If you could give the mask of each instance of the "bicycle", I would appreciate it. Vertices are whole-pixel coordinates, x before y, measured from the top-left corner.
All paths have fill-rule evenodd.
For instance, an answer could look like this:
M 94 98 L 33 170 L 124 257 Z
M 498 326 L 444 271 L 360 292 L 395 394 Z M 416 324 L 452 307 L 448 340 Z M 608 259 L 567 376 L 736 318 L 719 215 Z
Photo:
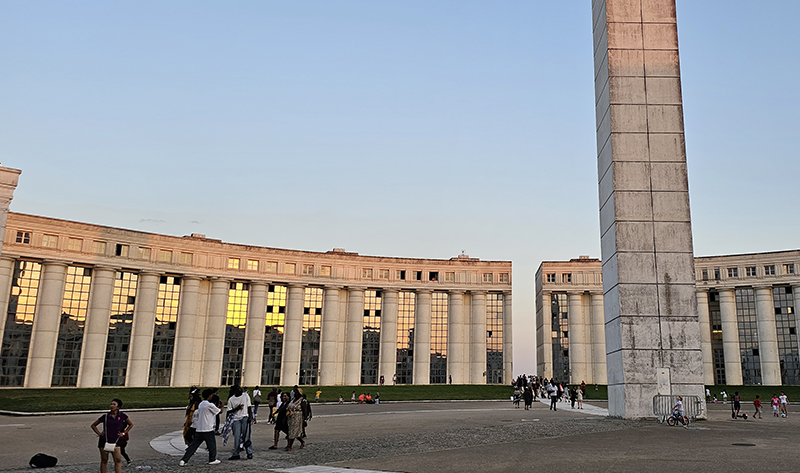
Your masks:
M 671 416 L 667 420 L 667 424 L 670 426 L 674 426 L 679 424 L 684 426 L 688 426 L 689 422 L 688 417 L 681 416 L 677 411 L 673 411 Z

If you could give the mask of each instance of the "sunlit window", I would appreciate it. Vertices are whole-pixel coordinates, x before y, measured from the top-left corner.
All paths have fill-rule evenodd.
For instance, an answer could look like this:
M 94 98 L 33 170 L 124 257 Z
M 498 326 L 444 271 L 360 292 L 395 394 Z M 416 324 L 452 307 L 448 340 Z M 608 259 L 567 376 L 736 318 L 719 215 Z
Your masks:
M 398 384 L 413 384 L 414 343 L 415 323 L 415 315 L 416 293 L 407 291 L 400 291 L 398 294 L 398 313 L 396 355 L 396 371 Z
M 270 285 L 267 298 L 265 333 L 261 379 L 261 383 L 265 385 L 279 385 L 282 360 L 282 352 L 287 294 L 287 287 L 279 285 Z
M 562 283 L 571 283 L 572 281 L 572 274 L 570 273 L 565 273 L 563 274 L 562 275 Z
M 230 269 L 238 270 L 240 266 L 240 259 L 238 258 L 233 258 L 229 257 L 228 260 L 228 264 L 227 268 Z
M 390 273 L 391 272 L 387 269 L 380 269 L 379 272 L 379 279 L 389 279 Z
M 94 254 L 101 255 L 105 255 L 106 251 L 106 246 L 107 248 L 106 242 L 98 241 L 93 241 L 92 247 L 92 251 Z
M 52 386 L 76 386 L 81 355 L 91 279 L 92 272 L 90 268 L 71 266 L 67 268 L 62 304 L 54 367 L 52 375 Z
M 273 261 L 269 261 L 267 262 L 266 263 L 266 272 L 275 273 L 278 271 L 278 263 Z
M 447 338 L 448 332 L 447 327 L 449 294 L 442 292 L 433 292 L 431 300 L 431 333 L 430 356 L 430 384 L 447 384 Z
M 31 338 L 41 273 L 41 263 L 17 260 L 14 265 L 8 308 L 2 342 L 3 349 L 0 358 L 0 386 L 23 386 L 25 378 Z
M 309 276 L 313 276 L 314 272 L 314 265 L 312 264 L 303 264 L 302 268 L 303 274 Z
M 151 248 L 139 247 L 137 250 L 137 255 L 138 259 L 149 261 L 151 256 Z
M 171 263 L 172 259 L 172 251 L 168 250 L 159 250 L 158 255 L 158 261 L 161 262 L 167 263 Z
M 241 282 L 231 282 L 229 290 L 229 294 L 227 307 L 226 328 L 223 353 L 221 384 L 226 386 L 235 384 L 241 381 L 246 323 L 249 291 L 249 284 Z
M 487 352 L 486 357 L 486 384 L 503 384 L 503 343 L 504 339 L 503 322 L 503 313 L 504 295 L 500 293 L 490 293 L 486 295 L 486 317 L 487 341 L 486 348 Z
M 116 274 L 111 307 L 108 336 L 107 340 L 102 382 L 102 386 L 124 386 L 126 379 L 133 315 L 135 308 L 135 299 L 139 276 L 135 273 L 118 271 Z
M 192 265 L 193 259 L 193 254 L 191 253 L 182 252 L 180 255 L 180 263 L 184 265 Z
M 296 264 L 294 263 L 284 263 L 284 273 L 287 274 L 296 274 Z
M 116 244 L 115 251 L 115 255 L 117 256 L 124 257 L 128 257 L 129 251 L 129 246 L 127 245 L 120 244 Z
M 317 383 L 319 371 L 319 358 L 320 340 L 321 322 L 323 302 L 323 292 L 322 288 L 308 287 L 305 290 L 303 324 L 303 328 L 301 350 L 301 358 L 299 378 L 300 378 L 299 384 L 308 385 L 313 385 Z
M 43 247 L 52 248 L 57 248 L 58 240 L 58 236 L 56 235 L 44 234 L 42 240 L 42 245 Z
M 257 260 L 248 259 L 247 264 L 247 270 L 250 271 L 258 271 L 259 267 L 259 261 Z
M 373 270 L 370 268 L 363 268 L 362 271 L 362 278 L 367 279 L 372 279 L 373 274 Z
M 404 270 L 397 270 L 396 272 L 395 279 L 400 280 L 405 280 L 406 278 L 406 271 Z
M 150 365 L 149 386 L 170 386 L 173 361 L 174 345 L 179 307 L 181 278 L 167 275 L 160 277 L 156 309 Z
M 444 281 L 447 282 L 454 282 L 455 280 L 455 273 L 453 272 L 446 272 L 444 275 Z
M 72 251 L 80 252 L 82 250 L 82 246 L 83 240 L 78 238 L 69 238 L 67 248 L 67 250 Z
M 323 276 L 331 276 L 331 266 L 321 266 L 320 271 L 320 275 Z

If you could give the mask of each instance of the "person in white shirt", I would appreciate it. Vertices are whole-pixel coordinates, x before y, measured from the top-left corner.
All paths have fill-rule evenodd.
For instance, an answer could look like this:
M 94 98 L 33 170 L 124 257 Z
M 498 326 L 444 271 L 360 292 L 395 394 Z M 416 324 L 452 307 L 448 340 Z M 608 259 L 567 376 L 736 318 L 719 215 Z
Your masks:
M 195 430 L 195 434 L 192 442 L 187 448 L 184 455 L 178 464 L 184 467 L 200 445 L 201 443 L 205 442 L 209 457 L 209 465 L 215 465 L 221 463 L 216 457 L 216 441 L 214 433 L 214 429 L 216 416 L 220 411 L 219 400 L 212 389 L 205 389 L 202 394 L 203 400 L 194 412 L 192 420 L 192 426 Z
M 234 435 L 234 447 L 232 455 L 228 460 L 239 460 L 242 443 L 244 444 L 248 460 L 253 458 L 253 451 L 249 426 L 252 421 L 252 405 L 248 394 L 238 385 L 231 386 L 231 395 L 228 400 L 227 409 L 228 413 L 233 415 L 231 427 Z

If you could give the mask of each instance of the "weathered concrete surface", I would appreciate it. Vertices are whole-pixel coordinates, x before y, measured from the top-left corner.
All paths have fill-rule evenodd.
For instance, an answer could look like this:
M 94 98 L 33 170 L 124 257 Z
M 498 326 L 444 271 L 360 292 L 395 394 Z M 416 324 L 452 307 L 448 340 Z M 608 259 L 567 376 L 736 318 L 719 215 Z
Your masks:
M 703 395 L 703 371 L 700 332 L 697 308 L 684 136 L 675 0 L 593 0 L 593 10 L 599 192 L 607 364 L 611 416 L 638 418 L 652 416 L 652 397 L 657 394 Z

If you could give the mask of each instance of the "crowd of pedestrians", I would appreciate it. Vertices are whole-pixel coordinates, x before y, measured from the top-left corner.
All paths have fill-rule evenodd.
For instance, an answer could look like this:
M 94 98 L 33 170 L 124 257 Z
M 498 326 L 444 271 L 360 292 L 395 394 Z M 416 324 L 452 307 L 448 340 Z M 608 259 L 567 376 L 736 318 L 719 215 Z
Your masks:
M 780 395 L 773 393 L 771 398 L 770 403 L 774 417 L 786 418 L 788 415 L 788 408 L 789 402 L 788 397 L 784 391 L 780 391 Z M 731 415 L 733 419 L 741 418 L 748 419 L 747 414 L 742 412 L 741 399 L 738 390 L 733 395 L 730 402 L 731 406 Z M 720 391 L 719 397 L 708 388 L 706 388 L 706 401 L 712 403 L 718 403 L 727 404 L 729 396 L 725 390 Z M 762 403 L 760 395 L 756 395 L 753 404 L 754 411 L 752 415 L 753 419 L 762 419 Z
M 532 406 L 532 402 L 538 397 L 550 400 L 550 410 L 558 411 L 558 402 L 566 402 L 570 404 L 572 409 L 583 409 L 583 401 L 586 394 L 587 383 L 583 382 L 579 385 L 570 386 L 560 382 L 554 378 L 549 379 L 532 375 L 521 374 L 511 383 L 515 390 L 511 398 L 515 407 L 519 408 L 520 400 L 524 401 L 525 409 L 528 410 Z

